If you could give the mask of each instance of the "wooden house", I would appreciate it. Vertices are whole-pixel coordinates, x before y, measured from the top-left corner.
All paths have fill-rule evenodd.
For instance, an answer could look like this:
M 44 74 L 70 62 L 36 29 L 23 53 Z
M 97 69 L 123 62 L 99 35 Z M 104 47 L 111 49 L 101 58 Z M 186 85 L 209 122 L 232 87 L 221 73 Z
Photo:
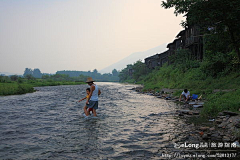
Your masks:
M 150 69 L 154 69 L 158 66 L 161 66 L 159 67 L 163 66 L 164 63 L 168 62 L 168 51 L 164 52 L 163 53 L 154 55 L 145 59 L 145 63 L 148 68 Z
M 189 49 L 193 57 L 191 57 L 198 60 L 202 60 L 203 58 L 203 39 L 200 33 L 200 29 L 199 27 L 195 25 L 196 26 L 191 26 L 185 29 L 185 34 L 184 39 L 185 37 L 185 43 L 184 48 L 185 48 Z
M 179 39 L 175 39 L 171 44 L 170 42 L 167 46 L 168 50 L 168 57 L 170 57 L 176 53 L 176 49 L 177 50 L 182 48 L 182 41 L 179 37 Z M 168 64 L 172 64 L 174 62 L 168 61 Z
M 185 48 L 186 42 L 186 30 L 181 30 L 183 31 L 180 31 L 176 37 L 178 39 L 180 39 L 181 46 L 180 45 L 179 49 L 182 48 L 181 49 Z
M 195 26 L 190 26 L 186 28 L 178 33 L 175 40 L 167 45 L 168 50 L 160 54 L 157 54 L 146 58 L 145 61 L 146 66 L 150 69 L 153 69 L 159 66 L 161 67 L 164 63 L 168 62 L 168 64 L 170 64 L 174 63 L 173 61 L 171 62 L 169 61 L 169 57 L 175 54 L 178 49 L 189 49 L 193 59 L 201 60 L 203 57 L 203 42 L 202 37 L 200 34 L 200 29 L 198 26 L 194 25 Z
M 184 30 L 180 31 L 173 42 L 168 44 L 167 48 L 169 48 L 169 56 L 174 55 L 178 49 L 189 49 L 192 55 L 193 60 L 194 59 L 201 60 L 203 57 L 203 42 L 202 37 L 200 34 L 200 28 L 197 26 L 190 26 Z
M 158 62 L 159 54 L 157 54 L 152 56 L 151 56 L 145 59 L 145 62 L 146 66 L 150 69 L 154 69 L 157 65 L 158 67 Z
M 168 62 L 168 51 L 166 51 L 160 54 L 159 55 L 159 66 L 161 67 L 166 63 Z

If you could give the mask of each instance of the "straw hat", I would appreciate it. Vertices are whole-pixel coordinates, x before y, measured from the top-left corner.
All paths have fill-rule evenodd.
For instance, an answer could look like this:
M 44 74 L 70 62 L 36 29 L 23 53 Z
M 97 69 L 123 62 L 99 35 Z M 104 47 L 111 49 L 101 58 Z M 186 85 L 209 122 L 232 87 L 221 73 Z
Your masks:
M 86 83 L 94 82 L 95 81 L 91 78 L 93 77 L 88 77 Z

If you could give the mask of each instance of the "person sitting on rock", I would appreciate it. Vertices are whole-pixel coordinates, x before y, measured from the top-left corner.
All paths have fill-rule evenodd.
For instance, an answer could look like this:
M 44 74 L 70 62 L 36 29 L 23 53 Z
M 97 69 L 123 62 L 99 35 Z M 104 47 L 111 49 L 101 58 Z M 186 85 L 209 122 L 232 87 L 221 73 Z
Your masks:
M 190 92 L 186 89 L 184 89 L 184 90 L 181 94 L 179 98 L 179 101 L 181 101 L 183 95 L 183 97 L 185 102 L 189 101 L 190 99 Z

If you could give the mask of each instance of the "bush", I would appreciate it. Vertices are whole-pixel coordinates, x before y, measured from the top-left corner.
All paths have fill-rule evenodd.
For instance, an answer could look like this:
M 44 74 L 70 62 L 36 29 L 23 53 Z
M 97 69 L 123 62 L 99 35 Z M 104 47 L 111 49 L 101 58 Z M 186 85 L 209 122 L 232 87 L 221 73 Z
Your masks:
M 29 84 L 25 84 L 11 83 L 0 83 L 0 95 L 3 96 L 9 95 L 22 94 L 34 92 L 34 90 L 33 86 Z
M 218 92 L 213 94 L 209 94 L 207 98 L 208 102 L 205 104 L 203 109 L 201 113 L 202 116 L 215 116 L 220 112 L 226 110 L 235 112 L 239 110 L 240 103 L 239 98 L 240 93 L 240 89 L 239 89 L 235 91 L 225 92 Z
M 73 85 L 86 84 L 83 82 L 67 82 L 69 81 L 63 82 L 51 82 L 39 80 L 30 80 L 30 81 L 18 83 L 16 82 L 4 83 L 0 83 L 0 96 L 11 95 L 20 94 L 31 93 L 35 91 L 33 87 L 48 86 L 66 85 Z
M 239 67 L 239 61 L 236 59 L 237 57 L 235 52 L 220 52 L 206 51 L 205 56 L 202 62 L 191 59 L 191 57 L 187 50 L 178 50 L 179 55 L 175 55 L 171 57 L 174 64 L 169 65 L 165 64 L 164 66 L 157 69 L 153 70 L 146 75 L 135 74 L 135 76 L 130 77 L 128 74 L 128 69 L 126 68 L 120 73 L 124 79 L 120 79 L 128 82 L 132 82 L 138 81 L 144 84 L 144 90 L 156 90 L 160 91 L 164 88 L 169 88 L 180 89 L 178 93 L 174 94 L 178 96 L 182 89 L 186 88 L 190 90 L 191 94 L 195 94 L 202 95 L 208 99 L 207 103 L 204 107 L 202 115 L 216 115 L 219 111 L 227 110 L 238 111 L 240 105 L 239 102 L 240 88 L 239 84 L 240 80 Z M 238 89 L 237 91 L 227 92 L 214 93 L 214 89 Z M 128 65 L 129 68 L 133 68 L 133 65 Z M 186 57 L 183 55 L 186 54 Z

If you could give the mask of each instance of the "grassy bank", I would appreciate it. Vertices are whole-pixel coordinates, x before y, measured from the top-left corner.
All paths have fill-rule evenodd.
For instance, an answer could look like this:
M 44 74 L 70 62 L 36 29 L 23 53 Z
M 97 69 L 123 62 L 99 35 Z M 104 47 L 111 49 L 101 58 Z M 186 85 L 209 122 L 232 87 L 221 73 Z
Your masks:
M 236 71 L 237 72 L 232 72 L 229 74 L 225 76 L 219 76 L 215 78 L 211 77 L 213 76 L 208 76 L 201 71 L 200 68 L 195 68 L 189 69 L 185 71 L 181 71 L 179 68 L 172 66 L 164 66 L 159 69 L 155 70 L 146 76 L 143 81 L 139 81 L 139 83 L 144 83 L 145 87 L 145 89 L 151 89 L 156 88 L 154 89 L 163 88 L 191 88 L 191 90 L 200 94 L 200 92 L 206 93 L 212 92 L 216 89 L 225 90 L 233 89 L 237 89 L 240 88 L 239 86 L 240 78 L 240 74 Z
M 237 69 L 230 72 L 225 71 L 219 72 L 217 76 L 207 75 L 201 66 L 193 67 L 185 69 L 181 66 L 176 66 L 172 65 L 168 66 L 167 65 L 160 68 L 156 69 L 149 73 L 141 76 L 136 83 L 143 84 L 144 86 L 144 90 L 153 90 L 159 92 L 164 88 L 175 89 L 179 89 L 174 94 L 175 96 L 179 96 L 183 90 L 183 89 L 187 88 L 192 94 L 202 95 L 203 98 L 206 99 L 206 103 L 203 108 L 201 114 L 203 117 L 208 116 L 216 116 L 220 112 L 226 110 L 237 112 L 239 111 L 240 103 L 240 75 Z M 130 78 L 125 81 L 130 82 L 134 82 L 137 80 Z
M 22 94 L 27 93 L 31 93 L 35 91 L 32 85 L 30 84 L 19 84 L 16 82 L 12 82 L 10 83 L 0 83 L 0 95 L 2 96 L 9 95 Z
M 146 90 L 149 89 L 161 90 L 161 88 L 169 88 L 180 89 L 174 93 L 175 96 L 179 96 L 184 88 L 187 88 L 193 94 L 203 95 L 207 102 L 202 111 L 202 116 L 214 116 L 221 111 L 228 110 L 238 112 L 240 104 L 239 98 L 240 100 L 240 76 L 238 72 L 233 72 L 226 76 L 221 76 L 214 78 L 204 75 L 198 68 L 190 69 L 186 72 L 182 72 L 178 69 L 175 69 L 171 66 L 166 66 L 149 74 L 143 82 Z
M 52 81 L 34 80 L 29 80 L 31 81 L 27 81 L 20 83 L 16 82 L 0 83 L 0 96 L 13 95 L 20 94 L 31 93 L 35 91 L 33 87 L 48 86 L 66 85 L 76 85 L 85 84 L 84 82 L 80 82 L 58 81 Z

